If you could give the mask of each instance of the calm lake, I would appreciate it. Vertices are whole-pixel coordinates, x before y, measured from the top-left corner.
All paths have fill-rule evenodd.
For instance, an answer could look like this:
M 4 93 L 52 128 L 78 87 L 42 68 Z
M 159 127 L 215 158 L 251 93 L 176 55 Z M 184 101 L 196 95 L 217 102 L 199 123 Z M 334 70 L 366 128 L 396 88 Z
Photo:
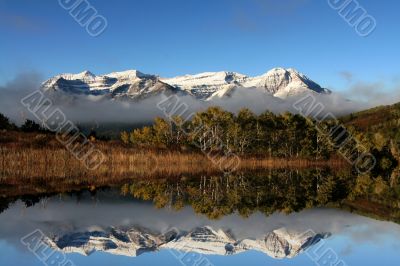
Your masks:
M 150 179 L 130 178 L 112 186 L 96 186 L 96 181 L 66 185 L 56 190 L 43 192 L 48 185 L 44 182 L 36 182 L 34 187 L 38 192 L 25 191 L 22 183 L 11 188 L 3 179 L 0 207 L 0 265 L 214 265 L 398 265 L 400 258 L 400 227 L 397 223 L 398 212 L 392 211 L 377 198 L 370 202 L 360 196 L 360 184 L 365 181 L 347 171 L 333 171 L 325 169 L 304 170 L 275 170 L 253 173 L 224 174 L 213 176 L 196 175 L 165 178 L 157 177 Z

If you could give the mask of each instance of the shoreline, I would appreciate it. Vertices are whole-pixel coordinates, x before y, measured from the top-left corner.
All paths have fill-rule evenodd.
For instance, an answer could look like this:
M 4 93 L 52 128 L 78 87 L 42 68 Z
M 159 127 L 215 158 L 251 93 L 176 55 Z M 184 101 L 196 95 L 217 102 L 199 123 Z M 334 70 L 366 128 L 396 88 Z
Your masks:
M 205 172 L 204 173 L 224 172 L 224 170 L 228 170 L 228 172 L 234 172 L 242 170 L 255 170 L 289 168 L 296 169 L 301 169 L 313 167 L 346 168 L 352 167 L 345 160 L 338 157 L 331 158 L 327 160 L 313 160 L 305 158 L 277 158 L 254 156 L 249 155 L 238 157 L 238 162 L 231 169 L 224 169 L 220 163 L 226 158 L 216 155 L 211 159 L 203 153 L 195 152 L 165 151 L 158 151 L 137 149 L 124 147 L 113 147 L 108 144 L 104 146 L 97 145 L 98 149 L 106 155 L 103 163 L 97 168 L 93 170 L 86 168 L 85 164 L 74 157 L 74 155 L 64 148 L 52 147 L 37 148 L 31 147 L 25 147 L 11 148 L 0 146 L 0 164 L 1 168 L 0 173 L 3 176 L 11 175 L 29 177 L 64 177 L 80 175 L 117 174 L 125 173 L 141 174 L 146 175 L 155 173 L 172 175 L 176 174 L 195 173 Z

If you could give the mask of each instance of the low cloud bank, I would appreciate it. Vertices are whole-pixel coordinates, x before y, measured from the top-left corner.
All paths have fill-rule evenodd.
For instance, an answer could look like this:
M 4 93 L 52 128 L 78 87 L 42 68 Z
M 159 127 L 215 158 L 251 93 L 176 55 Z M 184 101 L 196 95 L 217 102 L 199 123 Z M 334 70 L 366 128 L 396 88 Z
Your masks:
M 148 123 L 158 116 L 163 116 L 163 112 L 157 108 L 157 104 L 168 96 L 162 95 L 158 95 L 140 101 L 132 102 L 105 99 L 100 96 L 85 96 L 63 97 L 53 99 L 54 108 L 58 107 L 64 112 L 68 120 L 78 123 Z M 228 96 L 221 98 L 216 98 L 211 101 L 200 101 L 190 96 L 179 96 L 179 101 L 186 104 L 189 108 L 188 112 L 194 112 L 206 109 L 211 106 L 219 106 L 231 112 L 236 112 L 243 108 L 248 108 L 254 112 L 259 114 L 267 110 L 277 113 L 281 113 L 286 111 L 295 112 L 294 103 L 302 96 L 290 97 L 284 100 L 273 96 L 267 93 L 261 88 L 234 88 Z M 21 124 L 26 119 L 33 119 L 34 117 L 21 103 L 21 99 L 34 91 L 39 89 L 41 84 L 42 78 L 38 73 L 25 73 L 18 76 L 12 81 L 0 88 L 0 112 L 8 117 L 17 124 Z M 346 100 L 346 98 L 339 94 L 333 93 L 329 95 L 313 94 L 317 103 L 321 103 L 324 107 L 324 112 L 331 112 L 338 116 L 360 110 L 369 108 L 371 104 L 364 104 Z
M 358 79 L 356 75 L 350 71 L 342 71 L 338 73 L 346 82 L 347 86 L 346 91 L 343 92 L 342 95 L 347 98 L 360 103 L 367 108 L 375 107 L 381 105 L 388 105 L 400 102 L 400 76 L 391 77 L 382 77 L 374 81 L 367 81 Z

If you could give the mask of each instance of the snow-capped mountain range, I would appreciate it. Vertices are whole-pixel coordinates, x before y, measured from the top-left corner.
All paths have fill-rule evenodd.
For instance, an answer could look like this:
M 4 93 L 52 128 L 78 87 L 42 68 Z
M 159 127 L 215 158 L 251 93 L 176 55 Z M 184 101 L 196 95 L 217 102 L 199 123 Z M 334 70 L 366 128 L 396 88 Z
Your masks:
M 136 70 L 131 70 L 120 72 L 115 72 L 108 74 L 97 76 L 88 71 L 77 74 L 61 74 L 51 78 L 42 84 L 42 89 L 47 92 L 62 92 L 74 95 L 102 95 L 117 99 L 131 99 L 138 100 L 162 93 L 170 94 L 175 93 L 183 95 L 191 95 L 197 99 L 207 101 L 227 97 L 232 93 L 235 88 L 261 88 L 268 94 L 282 99 L 308 92 L 322 94 L 330 94 L 329 90 L 323 88 L 303 74 L 293 69 L 275 68 L 262 75 L 253 77 L 233 72 L 209 72 L 193 75 L 188 75 L 171 78 L 161 78 L 155 75 L 144 74 Z
M 130 70 L 128 71 L 111 73 L 106 75 L 97 76 L 88 71 L 77 74 L 61 74 L 49 79 L 42 84 L 42 89 L 46 92 L 62 92 L 74 95 L 106 95 L 112 98 L 126 98 L 139 99 L 166 92 L 175 92 L 176 89 L 160 80 L 157 76 L 144 74 L 135 70 Z
M 271 257 L 279 259 L 286 258 L 292 258 L 296 256 L 321 240 L 331 235 L 328 233 L 315 233 L 310 231 L 303 233 L 291 231 L 284 228 L 280 228 L 265 234 L 256 239 L 237 239 L 229 233 L 221 229 L 216 230 L 208 226 L 194 228 L 190 231 L 182 232 L 176 229 L 173 229 L 161 234 L 155 234 L 143 228 L 133 228 L 126 230 L 111 228 L 104 230 L 91 231 L 78 233 L 69 233 L 58 236 L 47 237 L 44 241 L 53 249 L 66 253 L 79 253 L 83 255 L 89 255 L 96 251 L 106 252 L 111 254 L 135 257 L 146 252 L 153 252 L 163 249 L 176 250 L 184 253 L 188 252 L 192 252 L 210 255 L 230 255 L 252 250 L 262 252 Z

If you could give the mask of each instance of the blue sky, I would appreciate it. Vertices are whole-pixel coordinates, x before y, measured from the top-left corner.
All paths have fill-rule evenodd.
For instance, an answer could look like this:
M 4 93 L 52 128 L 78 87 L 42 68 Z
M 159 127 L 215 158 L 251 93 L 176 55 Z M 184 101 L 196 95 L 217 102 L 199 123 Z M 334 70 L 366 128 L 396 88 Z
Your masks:
M 377 29 L 369 37 L 360 37 L 328 4 L 328 0 L 252 0 L 248 1 L 234 0 L 156 0 L 136 1 L 120 0 L 108 1 L 92 0 L 88 1 L 107 19 L 108 26 L 103 34 L 93 38 L 59 5 L 58 0 L 0 0 L 0 84 L 6 83 L 22 72 L 33 71 L 40 73 L 44 79 L 56 74 L 66 72 L 80 72 L 87 69 L 97 74 L 130 69 L 135 69 L 165 77 L 207 71 L 235 71 L 251 75 L 259 75 L 276 66 L 295 68 L 326 87 L 344 91 L 350 84 L 340 73 L 345 71 L 352 81 L 375 82 L 381 81 L 400 82 L 399 58 L 400 36 L 398 31 L 400 2 L 393 0 L 380 1 L 372 0 L 358 1 L 377 22 Z

